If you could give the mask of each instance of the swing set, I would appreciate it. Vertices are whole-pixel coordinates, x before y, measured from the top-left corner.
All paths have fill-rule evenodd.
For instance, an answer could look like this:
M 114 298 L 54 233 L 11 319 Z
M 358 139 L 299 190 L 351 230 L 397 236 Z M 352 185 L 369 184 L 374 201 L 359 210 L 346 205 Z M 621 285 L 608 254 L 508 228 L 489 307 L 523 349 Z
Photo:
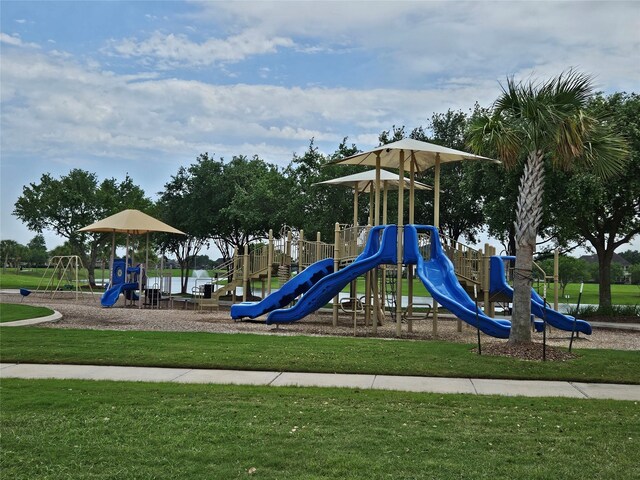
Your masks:
M 69 256 L 55 256 L 50 259 L 43 275 L 34 293 L 39 294 L 43 296 L 50 295 L 50 300 L 59 295 L 72 293 L 75 297 L 76 302 L 79 298 L 79 294 L 82 293 L 84 283 L 79 279 L 79 271 L 84 268 L 82 261 L 79 256 L 73 255 Z M 85 282 L 91 294 L 91 299 L 94 299 L 94 292 L 89 282 Z

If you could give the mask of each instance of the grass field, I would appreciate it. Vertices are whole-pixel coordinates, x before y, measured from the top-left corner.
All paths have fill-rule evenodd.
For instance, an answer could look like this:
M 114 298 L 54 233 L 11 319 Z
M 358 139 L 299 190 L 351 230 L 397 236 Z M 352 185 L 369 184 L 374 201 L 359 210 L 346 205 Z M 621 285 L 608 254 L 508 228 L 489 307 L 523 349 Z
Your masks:
M 51 309 L 44 307 L 31 306 L 27 305 L 14 304 L 0 303 L 0 323 L 10 322 L 19 320 L 42 317 L 50 315 L 54 313 Z
M 619 305 L 640 305 L 640 285 L 623 285 L 615 284 L 611 285 L 612 295 L 612 303 Z M 590 304 L 597 305 L 599 302 L 599 284 L 584 284 L 583 294 L 581 298 L 581 304 Z M 569 298 L 562 298 L 561 291 L 559 295 L 559 303 L 569 303 L 573 304 L 577 303 L 580 287 L 579 283 L 572 284 L 568 284 L 565 290 L 565 294 Z M 549 286 L 547 291 L 548 299 L 552 304 L 552 290 Z M 539 290 L 542 295 L 542 287 Z
M 272 479 L 492 478 L 497 479 L 634 479 L 640 445 L 640 413 L 637 402 L 433 394 L 351 389 L 193 385 L 65 380 L 35 380 L 3 379 L 0 391 L 1 478 L 22 479 L 170 478 L 207 479 L 257 478 Z M 2 329 L 0 356 L 1 362 L 18 362 L 168 366 L 241 369 L 505 378 L 532 378 L 627 383 L 640 383 L 640 352 L 578 350 L 579 358 L 566 362 L 527 362 L 508 358 L 477 356 L 470 345 L 439 342 L 320 337 L 60 329 L 15 327 Z
M 567 399 L 488 397 L 332 389 L 254 387 L 41 380 L 3 380 L 0 465 L 4 478 L 21 479 L 169 478 L 208 479 L 256 478 L 273 479 L 485 478 L 570 479 L 637 479 L 637 453 L 640 449 L 640 415 L 635 402 Z
M 472 352 L 474 345 L 431 341 L 407 341 L 338 337 L 281 336 L 241 334 L 180 333 L 170 332 L 84 330 L 16 327 L 2 332 L 2 347 L 0 355 L 1 362 L 121 365 L 317 372 L 326 372 L 457 377 L 564 380 L 621 383 L 640 383 L 640 352 L 611 350 L 575 350 L 580 357 L 567 362 L 533 362 L 504 357 L 480 356 Z

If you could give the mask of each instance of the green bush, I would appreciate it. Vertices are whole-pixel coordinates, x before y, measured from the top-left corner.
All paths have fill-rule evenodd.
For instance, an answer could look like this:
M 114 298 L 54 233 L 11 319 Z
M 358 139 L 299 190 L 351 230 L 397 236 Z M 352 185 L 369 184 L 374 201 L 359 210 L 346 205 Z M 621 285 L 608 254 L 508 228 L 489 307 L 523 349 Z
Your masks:
M 635 316 L 639 317 L 640 322 L 640 305 L 614 305 L 609 307 L 589 306 L 580 307 L 578 308 L 572 307 L 568 310 L 568 314 L 574 316 L 581 318 L 586 318 L 596 316 L 614 317 L 625 316 L 623 317 Z

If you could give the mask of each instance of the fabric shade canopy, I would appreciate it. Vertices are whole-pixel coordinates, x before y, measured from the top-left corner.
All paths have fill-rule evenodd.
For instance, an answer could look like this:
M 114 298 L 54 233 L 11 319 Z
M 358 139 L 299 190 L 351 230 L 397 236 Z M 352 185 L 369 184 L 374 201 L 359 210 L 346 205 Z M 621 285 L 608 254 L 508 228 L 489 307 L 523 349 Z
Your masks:
M 466 160 L 481 160 L 499 163 L 497 160 L 422 141 L 408 138 L 377 147 L 369 151 L 356 154 L 352 156 L 332 162 L 338 164 L 365 165 L 375 166 L 378 155 L 380 161 L 379 166 L 386 168 L 399 168 L 399 152 L 404 151 L 405 170 L 409 170 L 408 166 L 412 163 L 416 172 L 423 171 L 436 165 L 436 160 L 443 163 Z
M 331 185 L 343 185 L 348 186 L 361 193 L 370 193 L 375 186 L 376 178 L 376 170 L 371 170 L 364 172 L 319 182 L 313 185 L 320 185 L 324 184 Z M 400 176 L 386 170 L 380 169 L 380 179 L 381 185 L 395 189 L 399 188 L 400 182 Z M 414 188 L 420 190 L 432 190 L 433 188 L 425 184 L 418 182 L 414 182 Z M 404 189 L 410 189 L 410 179 L 404 177 Z
M 434 185 L 434 225 L 439 227 L 439 215 L 440 165 L 444 163 L 467 160 L 481 160 L 499 163 L 499 161 L 485 157 L 422 141 L 407 138 L 398 141 L 377 147 L 369 151 L 356 154 L 349 157 L 331 162 L 337 164 L 362 165 L 370 165 L 380 169 L 381 167 L 399 169 L 399 175 L 404 176 L 404 170 L 410 171 L 412 180 L 415 172 L 423 171 L 435 166 Z M 402 190 L 400 190 L 399 203 L 399 212 L 398 225 L 404 224 L 400 215 L 402 207 Z M 413 202 L 413 190 L 411 190 L 409 201 Z M 411 212 L 409 221 L 413 221 Z
M 150 216 L 138 210 L 132 209 L 127 209 L 78 230 L 81 232 L 101 232 L 124 233 L 138 235 L 153 232 L 162 232 L 186 235 L 185 233 Z
M 115 256 L 115 233 L 123 233 L 127 234 L 127 243 L 125 252 L 125 264 L 128 265 L 129 245 L 129 235 L 139 235 L 146 234 L 147 238 L 146 260 L 144 265 L 148 265 L 149 243 L 149 233 L 154 232 L 161 232 L 185 235 L 185 233 L 138 210 L 134 209 L 127 209 L 78 230 L 80 232 L 108 232 L 112 233 L 112 247 L 111 252 L 109 285 L 113 284 L 113 264 Z M 143 275 L 139 275 L 139 288 L 141 292 L 143 288 Z M 142 302 L 139 302 L 139 308 L 142 308 Z

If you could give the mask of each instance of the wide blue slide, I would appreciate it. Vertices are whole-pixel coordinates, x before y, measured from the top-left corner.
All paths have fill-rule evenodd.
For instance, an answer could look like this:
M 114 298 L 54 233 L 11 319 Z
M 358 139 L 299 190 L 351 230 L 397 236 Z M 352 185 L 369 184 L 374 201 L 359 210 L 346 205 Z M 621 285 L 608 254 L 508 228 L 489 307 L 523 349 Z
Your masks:
M 279 289 L 258 302 L 244 302 L 230 306 L 232 319 L 255 318 L 276 309 L 282 308 L 289 304 L 298 297 L 306 292 L 321 279 L 334 272 L 334 260 L 330 258 L 319 261 L 311 265 L 297 275 L 292 278 Z
M 575 328 L 576 331 L 589 335 L 593 332 L 590 324 L 583 320 L 575 320 L 574 316 L 565 315 L 548 307 L 545 308 L 545 301 L 532 287 L 531 294 L 531 310 L 533 314 L 539 318 L 544 318 L 549 325 L 562 330 L 571 331 Z M 515 256 L 492 256 L 490 259 L 490 296 L 501 293 L 512 299 L 513 297 L 513 288 L 507 283 L 504 266 L 504 261 L 515 260 Z
M 459 283 L 456 277 L 453 265 L 443 252 L 437 229 L 433 226 L 419 225 L 405 225 L 404 230 L 404 264 L 417 264 L 416 273 L 436 301 L 463 321 L 479 329 L 488 335 L 499 338 L 509 338 L 511 323 L 507 320 L 490 318 L 479 308 Z M 430 259 L 425 261 L 418 247 L 418 231 L 427 231 L 431 234 Z
M 298 320 L 314 312 L 329 302 L 349 283 L 370 270 L 382 264 L 396 264 L 397 230 L 396 225 L 383 225 L 374 227 L 370 231 L 365 250 L 348 266 L 338 271 L 323 277 L 304 294 L 293 307 L 286 309 L 278 309 L 271 312 L 267 318 L 267 324 L 282 323 L 290 323 Z

